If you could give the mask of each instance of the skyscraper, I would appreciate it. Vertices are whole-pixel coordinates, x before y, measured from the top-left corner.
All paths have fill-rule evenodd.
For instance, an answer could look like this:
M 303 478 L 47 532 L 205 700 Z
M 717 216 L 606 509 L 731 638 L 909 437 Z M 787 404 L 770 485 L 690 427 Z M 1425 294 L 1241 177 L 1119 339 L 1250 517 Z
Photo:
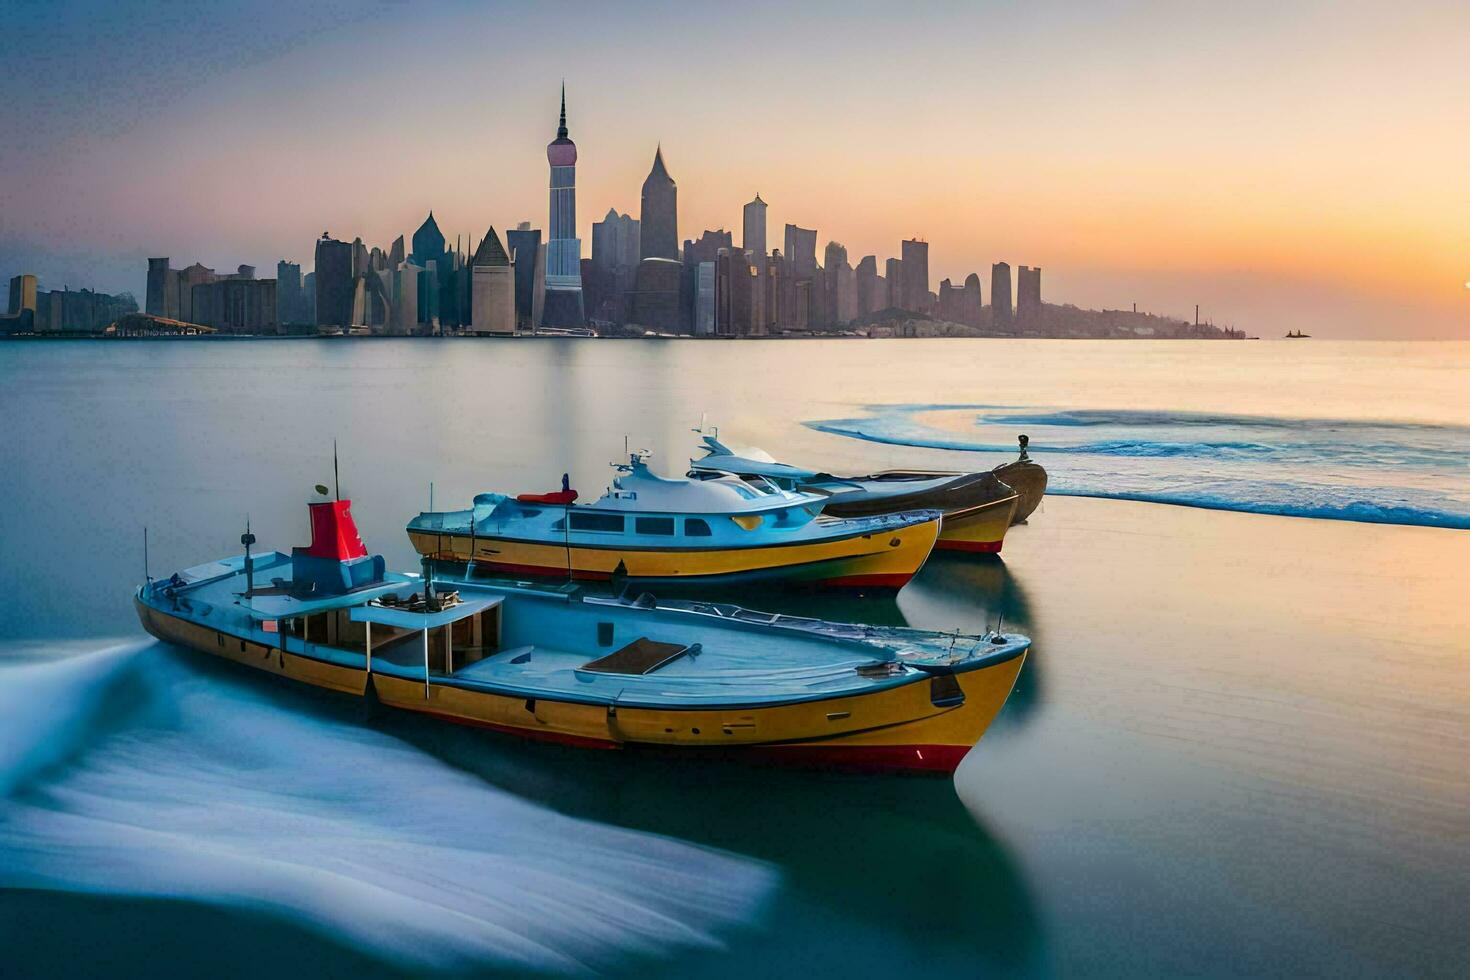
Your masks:
M 546 147 L 550 173 L 550 204 L 545 276 L 544 325 L 559 327 L 579 327 L 586 324 L 581 275 L 581 244 L 576 232 L 575 165 L 578 157 L 576 145 L 568 136 L 566 121 L 565 90 L 563 85 L 557 137 Z
M 1021 266 L 1017 268 L 1016 285 L 1016 321 L 1018 326 L 1032 328 L 1039 326 L 1042 310 L 1040 284 L 1041 268 Z
M 276 288 L 277 320 L 279 324 L 304 322 L 301 270 L 300 264 L 281 260 L 277 264 L 277 284 Z
M 517 229 L 507 230 L 506 241 L 514 269 L 517 330 L 532 330 L 540 323 L 544 306 L 545 280 L 541 231 L 531 228 L 529 222 L 521 222 Z
M 352 278 L 352 244 L 331 238 L 325 231 L 317 242 L 315 254 L 315 270 L 316 322 L 320 325 L 347 327 L 351 324 L 353 309 L 354 290 Z
M 861 259 L 855 270 L 855 277 L 857 300 L 857 314 L 861 316 L 874 312 L 881 308 L 877 285 L 878 280 L 876 259 L 875 255 L 867 255 Z
M 745 205 L 743 211 L 743 228 L 742 249 L 751 253 L 754 260 L 759 261 L 763 260 L 766 253 L 766 218 L 767 206 L 757 193 L 754 199 Z
M 610 209 L 603 221 L 592 224 L 592 250 L 589 275 L 585 276 L 583 285 L 587 315 L 591 318 L 620 323 L 625 319 L 625 295 L 634 288 L 635 271 L 639 260 L 639 221 L 630 215 L 621 215 L 614 209 Z
M 915 239 L 901 242 L 902 270 L 901 305 L 904 309 L 915 312 L 927 312 L 929 305 L 928 272 L 928 247 L 926 242 Z
M 998 330 L 1009 330 L 1012 326 L 1012 300 L 1010 266 L 1003 261 L 992 265 L 992 282 L 991 286 L 992 306 L 992 328 Z
M 678 259 L 677 214 L 677 186 L 665 168 L 660 145 L 657 149 L 652 168 L 642 187 L 640 219 L 640 259 L 653 258 Z

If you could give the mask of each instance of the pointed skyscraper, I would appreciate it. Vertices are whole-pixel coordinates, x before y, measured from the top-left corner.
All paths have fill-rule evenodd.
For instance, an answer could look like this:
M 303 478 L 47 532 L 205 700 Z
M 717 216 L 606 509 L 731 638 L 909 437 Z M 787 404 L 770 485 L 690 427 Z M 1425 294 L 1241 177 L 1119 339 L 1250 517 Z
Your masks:
M 546 260 L 544 326 L 579 327 L 585 325 L 581 277 L 581 242 L 576 236 L 575 179 L 576 145 L 568 136 L 566 121 L 565 87 L 563 82 L 557 138 L 546 147 L 550 170 L 550 209 Z
M 643 185 L 640 218 L 640 259 L 653 258 L 678 259 L 677 215 L 677 185 L 667 171 L 661 153 L 661 145 L 657 148 L 652 168 Z

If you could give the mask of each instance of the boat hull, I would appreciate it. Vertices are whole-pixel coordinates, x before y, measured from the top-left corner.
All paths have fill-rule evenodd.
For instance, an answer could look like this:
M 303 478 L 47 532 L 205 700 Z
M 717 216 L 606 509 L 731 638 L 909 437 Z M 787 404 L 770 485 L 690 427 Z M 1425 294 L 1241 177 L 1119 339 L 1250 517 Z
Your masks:
M 936 549 L 960 552 L 998 554 L 1001 550 L 1006 532 L 1012 522 L 1020 497 L 1013 495 L 966 510 L 944 514 Z
M 1018 524 L 1027 520 L 1040 504 L 1047 489 L 1048 477 L 1046 470 L 1040 465 L 1028 459 L 1015 461 L 996 467 L 993 471 L 997 477 L 1015 490 L 1019 499 L 1011 524 Z
M 1018 501 L 1016 492 L 993 473 L 944 473 L 909 471 L 887 471 L 869 476 L 849 479 L 869 484 L 870 488 L 853 501 L 844 500 L 855 495 L 839 493 L 830 498 L 825 511 L 833 516 L 851 517 L 894 512 L 916 508 L 940 510 L 943 515 L 940 534 L 935 547 L 940 550 L 975 553 L 1000 553 Z M 942 477 L 951 477 L 944 485 L 923 491 L 910 492 L 903 489 L 906 482 L 929 482 Z
M 695 708 L 626 707 L 515 696 L 441 682 L 434 683 L 326 662 L 201 625 L 136 599 L 135 604 L 143 628 L 163 641 L 291 680 L 360 697 L 372 693 L 381 705 L 526 738 L 596 749 L 646 748 L 724 754 L 770 763 L 878 771 L 952 772 L 971 747 L 982 737 L 1006 701 L 1024 661 L 1025 648 L 964 672 L 918 676 L 911 682 L 866 693 L 766 705 L 703 706 Z
M 593 581 L 610 580 L 621 563 L 629 579 L 655 583 L 740 584 L 777 582 L 811 587 L 892 590 L 901 589 L 926 561 L 940 534 L 938 519 L 848 537 L 758 547 L 697 549 L 599 548 L 449 532 L 409 529 L 409 537 L 418 554 L 436 561 L 466 566 L 472 559 L 476 570 L 508 575 Z

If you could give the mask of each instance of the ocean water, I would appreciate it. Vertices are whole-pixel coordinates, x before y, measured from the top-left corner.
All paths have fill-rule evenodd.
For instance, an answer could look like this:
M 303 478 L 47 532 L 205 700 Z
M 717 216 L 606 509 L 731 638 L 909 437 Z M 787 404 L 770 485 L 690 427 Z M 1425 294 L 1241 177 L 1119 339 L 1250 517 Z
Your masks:
M 966 455 L 1009 452 L 1018 432 L 1029 435 L 1030 450 L 1043 465 L 1055 460 L 1050 493 L 1148 501 L 1293 516 L 1470 529 L 1470 426 L 1369 419 L 1312 418 L 1154 410 L 1075 408 L 1033 409 L 1010 405 L 871 405 L 864 417 L 808 421 L 814 430 L 890 445 L 930 448 L 954 453 L 954 468 L 967 468 Z
M 6 975 L 231 976 L 308 972 L 324 976 L 492 975 L 791 976 L 1154 974 L 1465 975 L 1470 948 L 1456 912 L 1470 903 L 1470 534 L 1465 533 L 1470 344 L 1011 342 L 163 341 L 6 344 L 0 352 L 0 936 Z M 1007 708 L 953 780 L 879 778 L 581 752 L 410 718 L 273 681 L 154 642 L 138 629 L 128 596 L 146 568 L 155 576 L 235 549 L 247 515 L 264 548 L 306 541 L 305 498 L 332 477 L 331 443 L 367 545 L 401 568 L 413 563 L 402 524 L 430 501 L 461 507 L 478 491 L 554 488 L 565 471 L 586 497 L 604 487 L 625 444 L 654 450 L 654 469 L 681 472 L 702 416 L 727 439 L 834 472 L 1001 463 L 1024 430 L 1057 491 L 1125 499 L 1054 496 L 1008 537 L 1002 561 L 938 555 L 895 600 L 750 594 L 746 604 L 835 618 L 978 631 L 1002 618 L 1036 640 Z

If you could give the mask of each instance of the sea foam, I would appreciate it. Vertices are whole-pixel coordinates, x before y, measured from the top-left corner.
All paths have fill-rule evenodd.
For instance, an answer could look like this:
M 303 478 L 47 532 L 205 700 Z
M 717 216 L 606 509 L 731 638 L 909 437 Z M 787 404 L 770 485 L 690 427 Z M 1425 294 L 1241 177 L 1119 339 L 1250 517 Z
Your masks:
M 1030 435 L 1032 455 L 1048 466 L 1050 493 L 1138 500 L 1281 515 L 1470 529 L 1470 427 L 1407 422 L 1297 418 L 1158 411 L 1011 408 L 991 405 L 870 405 L 866 417 L 807 421 L 810 428 L 867 442 L 955 453 L 954 469 L 988 467 L 1015 453 L 1015 435 Z
M 631 956 L 664 956 L 689 947 L 719 947 L 722 932 L 754 918 L 777 881 L 769 865 L 680 841 L 570 818 L 509 793 L 370 728 L 290 710 L 251 687 L 200 673 L 161 644 L 127 644 L 49 662 L 0 667 L 0 886 L 175 898 L 267 911 L 409 968 L 464 968 L 473 965 L 555 972 L 599 972 Z

